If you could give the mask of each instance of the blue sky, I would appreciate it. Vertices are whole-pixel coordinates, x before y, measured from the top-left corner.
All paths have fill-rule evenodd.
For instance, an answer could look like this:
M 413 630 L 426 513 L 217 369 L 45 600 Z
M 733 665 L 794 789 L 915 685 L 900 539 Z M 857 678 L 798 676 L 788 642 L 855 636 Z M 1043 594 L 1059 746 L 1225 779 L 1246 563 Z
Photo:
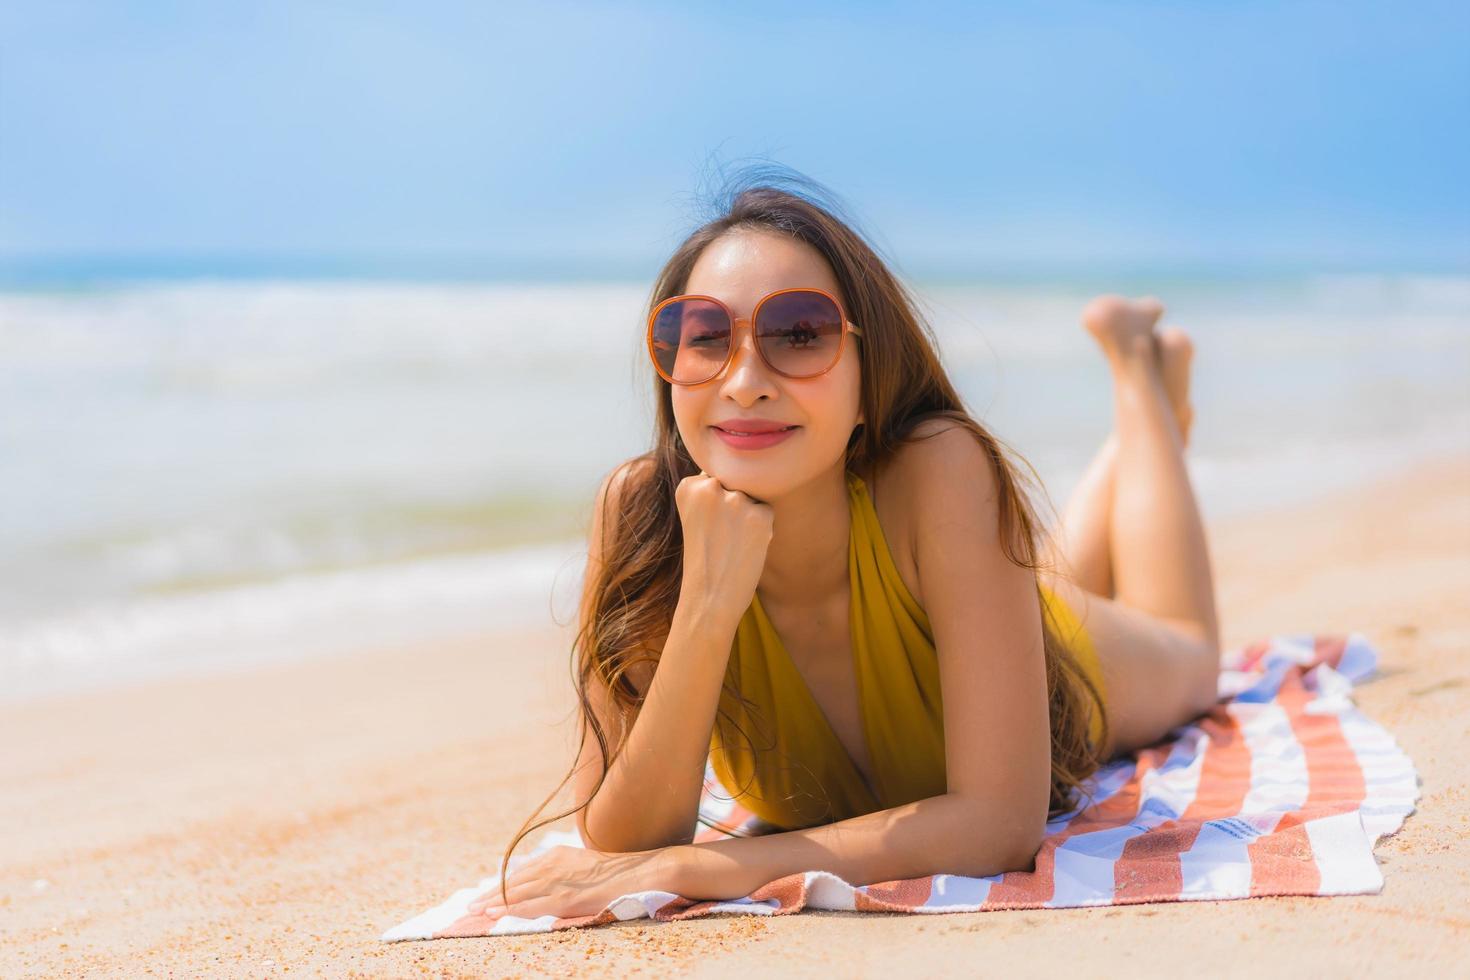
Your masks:
M 1326 3 L 729 4 L 645 3 L 11 3 L 0 8 L 0 260 L 13 268 L 99 259 L 192 268 L 330 264 L 470 270 L 521 264 L 648 272 L 694 222 L 691 200 L 716 167 L 755 158 L 789 165 L 834 189 L 884 251 L 909 271 L 1181 265 L 1444 270 L 1470 270 L 1470 5 Z

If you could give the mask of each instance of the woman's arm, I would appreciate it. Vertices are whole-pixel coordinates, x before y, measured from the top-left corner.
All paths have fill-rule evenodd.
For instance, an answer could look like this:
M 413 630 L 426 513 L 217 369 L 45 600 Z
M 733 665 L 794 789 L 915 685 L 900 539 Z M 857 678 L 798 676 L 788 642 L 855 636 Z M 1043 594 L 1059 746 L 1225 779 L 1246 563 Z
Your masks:
M 630 678 L 644 698 L 636 713 L 623 751 L 614 759 L 600 789 L 575 820 L 585 842 L 599 850 L 620 852 L 646 850 L 692 841 L 715 714 L 738 619 L 729 609 L 716 607 L 696 595 L 682 594 L 661 647 L 656 671 L 641 665 Z M 586 581 L 590 586 L 603 559 L 603 512 L 620 515 L 623 472 L 620 468 L 604 481 L 594 506 Z M 580 750 L 575 785 L 578 802 L 589 798 L 604 764 L 597 741 L 589 731 Z M 609 738 L 611 752 L 624 736 L 624 725 L 606 689 L 595 679 L 589 683 L 588 697 Z
M 739 898 L 785 875 L 811 870 L 829 871 L 855 886 L 941 873 L 980 877 L 1018 869 L 1030 869 L 1041 837 L 1020 839 L 988 827 L 974 801 L 955 794 L 945 794 L 821 826 L 758 837 L 726 839 L 668 848 L 663 855 L 667 863 L 653 880 L 655 886 L 695 900 Z
M 580 847 L 554 846 L 509 875 L 503 898 L 498 888 L 471 901 L 467 911 L 496 918 L 508 914 L 530 919 L 546 915 L 569 917 L 597 914 L 622 895 L 651 890 L 671 891 L 696 900 L 742 898 L 766 883 L 808 870 L 827 870 L 858 886 L 943 872 L 977 877 L 1030 868 L 1039 844 L 1033 841 L 1009 855 L 1002 837 L 989 831 L 974 802 L 954 794 L 945 794 L 827 825 L 765 836 L 670 846 L 629 853 L 612 853 Z
M 613 761 L 602 785 L 588 806 L 579 812 L 578 823 L 584 840 L 597 850 L 622 852 L 646 850 L 692 841 L 717 705 L 736 624 L 681 600 L 643 703 L 636 716 L 623 751 Z M 589 737 L 579 764 L 580 799 L 587 798 L 602 764 L 595 741 Z

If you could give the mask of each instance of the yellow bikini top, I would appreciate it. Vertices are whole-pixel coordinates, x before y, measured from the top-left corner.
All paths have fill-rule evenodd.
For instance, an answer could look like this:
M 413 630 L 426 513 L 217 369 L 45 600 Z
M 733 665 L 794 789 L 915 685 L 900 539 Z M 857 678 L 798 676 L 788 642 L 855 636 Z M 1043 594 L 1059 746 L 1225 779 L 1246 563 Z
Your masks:
M 851 587 L 850 629 L 861 720 L 875 785 L 868 785 L 791 660 L 756 595 L 741 619 L 732 646 L 711 741 L 711 765 L 724 787 L 750 812 L 781 829 L 793 829 L 837 821 L 944 793 L 947 785 L 940 676 L 931 626 L 926 613 L 904 585 L 894 562 L 863 479 L 847 472 L 851 516 L 848 565 Z M 1043 600 L 1052 604 L 1054 614 L 1066 618 L 1067 608 L 1043 587 Z M 747 707 L 735 695 L 735 690 L 751 703 Z

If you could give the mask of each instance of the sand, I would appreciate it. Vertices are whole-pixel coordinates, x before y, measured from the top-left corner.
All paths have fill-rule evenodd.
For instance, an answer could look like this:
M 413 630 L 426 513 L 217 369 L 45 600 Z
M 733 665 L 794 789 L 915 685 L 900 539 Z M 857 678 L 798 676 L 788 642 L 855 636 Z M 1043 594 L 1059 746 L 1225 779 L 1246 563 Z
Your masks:
M 570 762 L 569 630 L 560 626 L 207 676 L 178 678 L 0 708 L 6 752 L 0 760 L 0 975 L 503 976 L 556 972 L 832 975 L 916 975 L 936 971 L 1050 973 L 1082 961 L 1091 974 L 1194 972 L 1258 975 L 1299 972 L 1464 970 L 1470 949 L 1470 459 L 1453 457 L 1286 510 L 1211 525 L 1226 641 L 1232 646 L 1275 632 L 1363 630 L 1383 653 L 1381 676 L 1360 689 L 1359 704 L 1392 732 L 1420 768 L 1424 797 L 1402 830 L 1377 848 L 1387 882 L 1381 895 L 1175 903 L 1094 909 L 909 916 L 817 912 L 779 918 L 715 917 L 683 923 L 638 922 L 542 935 L 381 944 L 380 933 L 492 869 L 507 836 L 552 787 Z

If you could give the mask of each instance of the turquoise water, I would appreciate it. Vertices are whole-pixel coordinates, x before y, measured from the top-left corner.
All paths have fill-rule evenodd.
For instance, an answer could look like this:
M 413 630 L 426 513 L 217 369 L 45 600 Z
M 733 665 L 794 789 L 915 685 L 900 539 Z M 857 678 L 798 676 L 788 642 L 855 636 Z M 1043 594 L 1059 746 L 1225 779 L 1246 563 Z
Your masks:
M 600 475 L 649 444 L 652 380 L 641 342 L 647 281 L 479 282 L 265 279 L 244 277 L 76 284 L 42 281 L 0 292 L 0 616 L 0 691 L 12 694 L 150 672 L 272 659 L 375 642 L 405 642 L 471 628 L 569 618 L 579 570 L 583 522 Z M 1142 279 L 913 283 L 934 328 L 944 362 L 974 412 L 1037 466 L 1058 508 L 1110 426 L 1108 372 L 1076 320 L 1085 301 L 1100 290 L 1156 293 L 1197 340 L 1196 425 L 1189 463 L 1207 518 L 1272 506 L 1445 449 L 1470 449 L 1470 276 L 1196 277 Z

